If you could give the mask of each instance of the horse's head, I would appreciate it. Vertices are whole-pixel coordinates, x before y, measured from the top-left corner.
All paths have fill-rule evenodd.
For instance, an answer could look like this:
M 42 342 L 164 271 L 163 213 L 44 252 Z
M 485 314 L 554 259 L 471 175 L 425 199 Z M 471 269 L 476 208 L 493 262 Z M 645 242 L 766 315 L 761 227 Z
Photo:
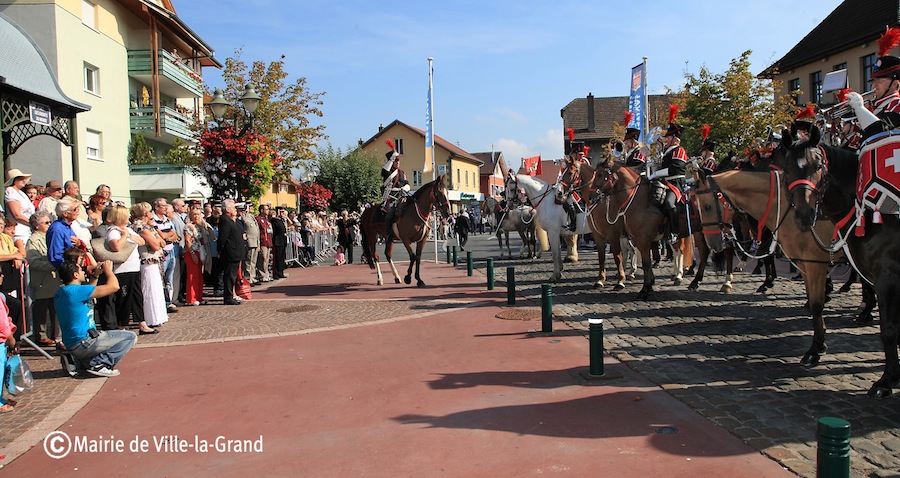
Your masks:
M 439 175 L 435 182 L 432 191 L 432 196 L 435 202 L 435 204 L 443 218 L 449 218 L 451 215 L 450 203 L 448 199 L 449 194 L 446 184 L 444 175 Z
M 510 174 L 506 179 L 504 183 L 506 199 L 510 206 L 524 204 L 526 200 L 526 197 L 523 190 L 519 186 L 516 175 Z
M 618 179 L 618 173 L 614 170 L 612 161 L 598 164 L 593 181 L 590 188 L 598 191 L 603 195 L 608 195 L 614 190 Z
M 798 227 L 804 231 L 808 231 L 814 226 L 820 202 L 825 191 L 827 172 L 827 160 L 824 149 L 819 145 L 821 136 L 817 127 L 811 126 L 808 139 L 795 139 L 793 127 L 792 134 L 783 134 L 781 144 L 784 154 L 782 168 L 783 166 L 791 204 L 795 209 L 794 217 Z
M 693 196 L 696 201 L 701 223 L 701 230 L 708 245 L 712 251 L 717 252 L 724 250 L 726 243 L 725 236 L 731 225 L 727 221 L 727 213 L 724 207 L 724 202 L 722 194 L 715 182 L 703 168 L 690 168 L 689 171 L 692 176 L 692 188 Z

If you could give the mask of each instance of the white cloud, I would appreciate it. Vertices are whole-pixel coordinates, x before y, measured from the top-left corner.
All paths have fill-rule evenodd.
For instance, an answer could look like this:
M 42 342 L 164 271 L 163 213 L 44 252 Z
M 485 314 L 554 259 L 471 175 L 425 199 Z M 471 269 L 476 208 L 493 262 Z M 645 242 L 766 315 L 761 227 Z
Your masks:
M 521 165 L 521 158 L 539 155 L 545 160 L 562 158 L 563 154 L 562 130 L 550 129 L 545 132 L 543 136 L 538 138 L 530 143 L 525 143 L 515 139 L 505 138 L 498 140 L 495 144 L 495 150 L 503 152 L 508 167 L 517 170 Z

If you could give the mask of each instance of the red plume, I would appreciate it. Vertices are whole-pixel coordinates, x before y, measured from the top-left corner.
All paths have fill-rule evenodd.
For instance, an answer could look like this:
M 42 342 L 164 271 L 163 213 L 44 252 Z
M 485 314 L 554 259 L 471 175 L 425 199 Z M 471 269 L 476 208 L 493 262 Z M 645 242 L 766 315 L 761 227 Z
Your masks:
M 625 112 L 624 121 L 624 125 L 626 128 L 630 124 L 633 119 L 634 115 L 631 111 L 627 111 Z
M 840 90 L 839 91 L 837 96 L 839 102 L 843 102 L 847 100 L 847 94 L 852 91 L 851 90 L 850 88 L 844 88 Z
M 701 132 L 702 140 L 704 140 L 705 141 L 708 137 L 711 129 L 710 125 L 705 124 L 701 126 Z
M 588 146 L 584 146 L 583 149 L 585 157 L 587 157 L 589 153 L 590 147 Z
M 384 142 L 390 147 L 391 150 L 396 150 L 396 148 L 392 139 L 388 139 Z
M 805 120 L 808 118 L 815 118 L 815 111 L 812 105 L 807 105 L 807 107 L 799 112 L 796 116 L 794 120 Z
M 680 108 L 678 104 L 670 104 L 669 107 L 669 113 L 668 122 L 673 124 L 678 113 Z
M 566 131 L 567 134 L 570 142 L 575 140 L 575 133 L 573 128 L 568 128 Z
M 893 48 L 900 44 L 900 28 L 896 27 L 891 27 L 878 39 L 879 49 L 878 53 L 879 57 L 888 55 Z

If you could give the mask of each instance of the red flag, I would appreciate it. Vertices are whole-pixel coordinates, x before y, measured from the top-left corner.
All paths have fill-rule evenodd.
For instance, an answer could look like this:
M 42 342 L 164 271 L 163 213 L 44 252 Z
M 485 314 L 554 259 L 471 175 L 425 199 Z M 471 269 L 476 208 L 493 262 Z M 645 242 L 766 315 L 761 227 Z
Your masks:
M 526 174 L 531 176 L 540 175 L 542 171 L 541 166 L 541 162 L 540 155 L 536 156 L 523 158 L 523 166 L 524 164 Z

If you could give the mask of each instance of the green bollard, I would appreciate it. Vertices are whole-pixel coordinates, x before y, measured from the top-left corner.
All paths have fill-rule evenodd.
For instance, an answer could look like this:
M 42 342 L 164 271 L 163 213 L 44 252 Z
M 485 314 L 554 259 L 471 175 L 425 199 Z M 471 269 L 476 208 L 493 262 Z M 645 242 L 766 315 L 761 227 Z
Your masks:
M 487 290 L 494 290 L 494 265 L 493 258 L 487 258 Z
M 446 248 L 446 263 L 449 264 L 451 263 L 451 251 L 449 246 L 447 247 Z
M 603 357 L 604 353 L 603 336 L 603 318 L 589 318 L 589 373 L 593 376 L 601 376 L 605 375 Z
M 542 321 L 542 333 L 550 333 L 553 331 L 552 324 L 552 284 L 545 283 L 541 285 L 542 290 L 541 295 Z
M 458 266 L 458 261 L 457 246 L 452 246 L 452 262 L 454 266 Z
M 515 281 L 515 267 L 507 267 L 507 301 L 508 305 L 515 305 L 515 290 L 516 286 Z
M 471 251 L 467 251 L 467 276 L 473 276 L 473 258 L 472 253 Z
M 817 453 L 817 478 L 850 478 L 850 460 L 849 456 L 850 444 L 850 424 L 842 419 L 831 417 L 823 417 L 818 420 L 817 435 L 818 442 Z

